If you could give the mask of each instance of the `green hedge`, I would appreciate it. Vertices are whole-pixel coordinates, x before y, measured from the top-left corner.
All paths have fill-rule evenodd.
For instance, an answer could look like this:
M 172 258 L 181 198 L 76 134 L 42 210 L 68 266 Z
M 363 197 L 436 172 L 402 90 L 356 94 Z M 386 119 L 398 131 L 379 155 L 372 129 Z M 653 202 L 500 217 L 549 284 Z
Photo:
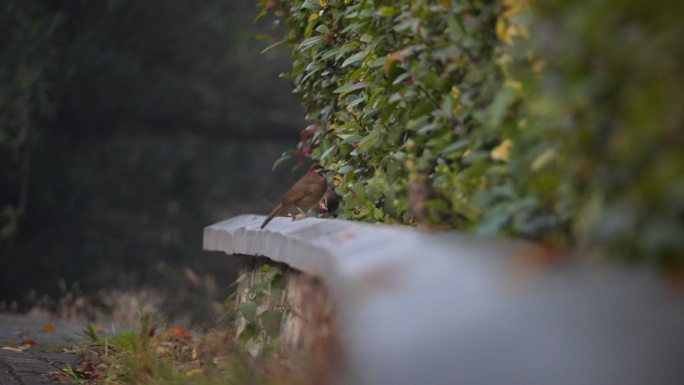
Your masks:
M 576 242 L 596 250 L 618 247 L 614 255 L 655 261 L 661 265 L 684 260 L 684 173 L 682 113 L 682 26 L 677 19 L 682 7 L 661 0 L 638 6 L 627 0 L 598 0 L 593 2 L 541 1 L 529 7 L 525 1 L 420 1 L 294 0 L 281 3 L 263 0 L 260 5 L 284 18 L 294 61 L 289 75 L 306 111 L 309 125 L 303 130 L 295 155 L 311 157 L 336 171 L 337 191 L 343 198 L 339 216 L 356 220 L 411 224 L 418 221 L 408 196 L 414 184 L 428 184 L 422 191 L 434 189 L 427 204 L 426 221 L 487 235 L 499 234 L 532 238 L 557 247 Z
M 680 267 L 684 261 L 684 107 L 684 57 L 683 26 L 684 3 L 661 0 L 638 2 L 626 0 L 597 0 L 589 2 L 575 2 L 567 0 L 546 0 L 533 3 L 532 12 L 516 21 L 529 25 L 530 37 L 513 45 L 515 71 L 523 81 L 525 91 L 522 107 L 528 123 L 527 128 L 518 133 L 519 152 L 516 156 L 524 167 L 534 163 L 533 156 L 540 152 L 552 152 L 551 162 L 528 178 L 533 183 L 550 180 L 546 186 L 533 189 L 534 194 L 556 202 L 557 211 L 565 210 L 571 225 L 571 234 L 582 244 L 597 249 L 609 249 L 611 256 L 642 260 L 668 267 Z M 535 58 L 530 64 L 530 51 Z

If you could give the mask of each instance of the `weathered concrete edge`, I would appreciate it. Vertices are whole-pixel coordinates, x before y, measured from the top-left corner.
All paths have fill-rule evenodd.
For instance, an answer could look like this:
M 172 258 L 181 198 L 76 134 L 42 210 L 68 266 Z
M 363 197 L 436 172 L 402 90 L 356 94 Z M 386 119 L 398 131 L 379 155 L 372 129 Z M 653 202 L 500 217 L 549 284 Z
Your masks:
M 229 254 L 235 254 L 266 257 L 274 261 L 284 263 L 296 269 L 325 279 L 332 277 L 330 253 L 324 248 L 318 247 L 301 236 L 297 236 L 297 232 L 305 230 L 318 224 L 319 220 L 313 218 L 295 222 L 285 218 L 275 218 L 268 227 L 281 229 L 286 226 L 286 231 L 272 231 L 268 228 L 264 230 L 258 229 L 265 216 L 249 215 L 242 215 L 204 228 L 204 250 L 211 251 L 220 251 Z
M 287 218 L 275 218 L 265 230 L 259 227 L 265 216 L 251 215 L 241 215 L 205 228 L 204 233 L 204 250 L 220 251 L 230 254 L 241 254 L 266 257 L 312 275 L 318 276 L 331 283 L 376 263 L 386 260 L 393 251 L 398 251 L 396 236 L 406 233 L 399 244 L 414 243 L 410 230 L 385 226 L 344 221 L 309 218 L 298 221 L 293 221 Z M 395 263 L 400 253 L 395 253 L 391 258 Z M 404 247 L 402 255 L 411 250 Z M 372 253 L 372 257 L 367 256 L 368 251 Z
M 552 383 L 556 384 L 601 383 L 641 384 L 646 383 L 679 384 L 684 375 L 684 368 L 677 357 L 684 356 L 684 305 L 668 296 L 662 281 L 649 272 L 575 261 L 550 267 L 525 265 L 536 251 L 515 243 L 495 242 L 450 234 L 430 234 L 415 229 L 332 220 L 310 219 L 294 222 L 286 218 L 276 218 L 264 231 L 258 228 L 264 216 L 243 215 L 205 228 L 205 249 L 237 254 L 264 256 L 323 279 L 337 301 L 338 316 L 353 379 L 349 383 L 368 384 L 402 384 L 505 383 L 509 384 Z

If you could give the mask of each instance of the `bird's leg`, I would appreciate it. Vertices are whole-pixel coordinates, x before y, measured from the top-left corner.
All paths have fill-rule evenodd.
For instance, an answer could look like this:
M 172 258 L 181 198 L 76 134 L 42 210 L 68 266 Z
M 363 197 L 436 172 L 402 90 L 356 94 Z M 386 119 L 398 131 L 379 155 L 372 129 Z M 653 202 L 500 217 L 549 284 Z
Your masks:
M 306 218 L 306 214 L 300 207 L 296 206 L 295 207 L 299 212 L 300 213 L 293 216 L 293 221 L 301 220 L 302 219 Z

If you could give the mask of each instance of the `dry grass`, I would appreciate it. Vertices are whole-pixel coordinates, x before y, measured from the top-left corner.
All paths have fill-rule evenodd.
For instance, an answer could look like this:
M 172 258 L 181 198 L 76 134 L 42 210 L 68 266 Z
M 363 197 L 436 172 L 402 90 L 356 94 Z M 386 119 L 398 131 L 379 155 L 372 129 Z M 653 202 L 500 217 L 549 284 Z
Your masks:
M 274 349 L 268 350 L 256 357 L 250 355 L 234 340 L 235 330 L 227 326 L 215 326 L 203 332 L 193 331 L 180 327 L 163 326 L 150 312 L 141 316 L 139 332 L 124 332 L 112 337 L 99 336 L 91 327 L 85 332 L 89 339 L 77 349 L 83 357 L 76 367 L 68 367 L 59 372 L 52 373 L 51 377 L 54 381 L 96 385 L 142 384 L 151 385 L 196 384 L 200 385 L 223 384 L 264 384 L 299 385 L 328 383 L 330 376 L 320 376 L 312 362 L 279 353 Z

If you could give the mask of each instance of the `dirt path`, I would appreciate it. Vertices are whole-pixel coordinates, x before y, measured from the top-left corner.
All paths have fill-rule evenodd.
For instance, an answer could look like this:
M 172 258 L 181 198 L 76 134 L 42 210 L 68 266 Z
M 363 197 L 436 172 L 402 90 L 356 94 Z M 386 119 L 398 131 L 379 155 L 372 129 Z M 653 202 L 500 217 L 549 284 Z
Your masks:
M 80 335 L 86 324 L 53 321 L 6 313 L 0 313 L 0 385 L 42 385 L 54 384 L 48 377 L 49 372 L 54 372 L 68 364 L 74 365 L 77 356 L 62 352 L 63 349 L 84 338 Z

